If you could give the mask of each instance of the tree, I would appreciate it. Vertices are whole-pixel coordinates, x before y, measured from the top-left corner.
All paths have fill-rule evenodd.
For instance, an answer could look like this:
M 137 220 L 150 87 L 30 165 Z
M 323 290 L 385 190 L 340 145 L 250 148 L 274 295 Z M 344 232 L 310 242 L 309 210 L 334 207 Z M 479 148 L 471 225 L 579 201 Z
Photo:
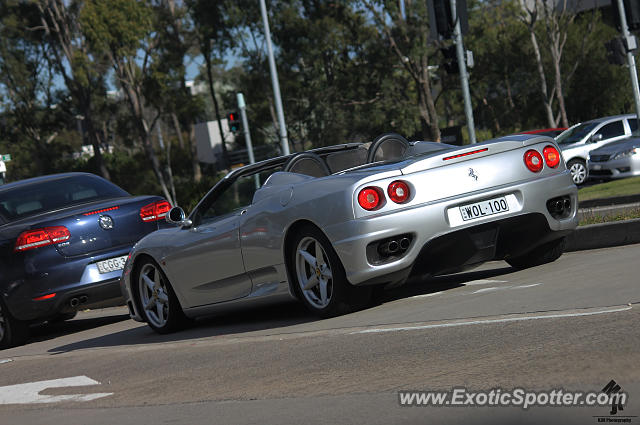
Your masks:
M 378 0 L 362 0 L 363 4 L 372 15 L 376 24 L 381 30 L 381 34 L 385 37 L 391 51 L 413 80 L 418 97 L 419 112 L 425 127 L 424 137 L 436 141 L 440 141 L 439 116 L 437 112 L 429 68 L 430 59 L 435 53 L 434 49 L 429 45 L 429 32 L 426 2 L 406 2 L 404 17 L 397 2 Z
M 570 81 L 582 60 L 586 57 L 595 22 L 595 10 L 591 14 L 591 18 L 581 29 L 581 44 L 575 52 L 579 53 L 569 60 L 565 59 L 565 47 L 571 31 L 576 29 L 575 22 L 578 16 L 576 6 L 570 7 L 567 0 L 563 0 L 559 3 L 553 0 L 536 0 L 524 6 L 525 11 L 521 19 L 528 29 L 540 80 L 540 92 L 543 98 L 543 102 L 549 127 L 558 127 L 559 123 L 564 127 L 569 127 L 569 122 L 565 102 L 565 87 Z M 550 90 L 545 71 L 545 65 L 543 59 L 543 51 L 548 52 L 552 71 L 552 84 Z M 554 112 L 554 99 L 557 103 L 557 112 Z M 540 37 L 543 41 L 541 46 L 539 42 Z M 542 33 L 542 37 L 538 36 L 538 32 Z
M 118 85 L 124 91 L 135 125 L 137 135 L 165 197 L 170 203 L 175 204 L 173 193 L 173 181 L 171 173 L 164 173 L 152 142 L 152 132 L 162 112 L 151 106 L 145 96 L 145 89 L 157 82 L 153 81 L 152 68 L 158 42 L 158 34 L 153 27 L 153 11 L 148 3 L 131 0 L 114 0 L 108 3 L 97 0 L 88 0 L 82 9 L 80 17 L 83 32 L 90 44 L 91 50 L 95 55 L 105 55 L 113 68 Z
M 101 99 L 105 96 L 104 77 L 107 66 L 99 57 L 89 55 L 87 43 L 79 27 L 79 11 L 82 5 L 76 1 L 68 2 L 61 0 L 40 0 L 36 2 L 40 14 L 40 26 L 32 27 L 31 31 L 44 30 L 48 46 L 49 58 L 52 66 L 62 78 L 74 101 L 79 116 L 83 121 L 88 139 L 93 148 L 100 174 L 105 178 L 109 178 L 109 173 L 102 157 L 98 126 L 96 122 L 96 98 Z

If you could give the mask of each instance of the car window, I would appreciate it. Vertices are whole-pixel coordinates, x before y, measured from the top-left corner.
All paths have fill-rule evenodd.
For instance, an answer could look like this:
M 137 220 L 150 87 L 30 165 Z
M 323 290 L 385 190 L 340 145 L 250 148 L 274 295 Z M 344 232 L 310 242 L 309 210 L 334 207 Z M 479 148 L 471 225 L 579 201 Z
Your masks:
M 630 128 L 630 130 L 632 133 L 638 130 L 638 124 L 637 119 L 628 119 L 628 123 Z
M 596 134 L 601 134 L 603 140 L 624 135 L 625 134 L 622 119 L 605 125 L 596 132 Z
M 581 124 L 567 130 L 557 137 L 556 142 L 561 145 L 566 145 L 579 142 L 593 130 L 599 123 L 597 122 L 590 122 Z
M 98 200 L 129 196 L 128 193 L 111 183 L 99 177 L 91 175 L 77 175 L 61 177 L 49 180 L 20 185 L 0 192 L 0 213 L 7 222 L 44 212 L 93 201 Z
M 203 204 L 201 212 L 197 214 L 196 221 L 206 222 L 237 211 L 251 205 L 255 192 L 262 184 L 273 172 L 281 170 L 281 167 L 271 169 L 255 174 L 240 176 L 221 192 L 217 194 L 207 203 Z

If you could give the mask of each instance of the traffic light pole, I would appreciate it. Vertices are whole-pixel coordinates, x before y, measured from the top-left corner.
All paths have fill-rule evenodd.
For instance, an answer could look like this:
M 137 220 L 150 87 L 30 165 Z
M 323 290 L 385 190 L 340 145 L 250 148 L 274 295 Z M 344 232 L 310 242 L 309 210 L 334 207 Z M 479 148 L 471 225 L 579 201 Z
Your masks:
M 250 164 L 254 164 L 255 160 L 250 133 L 248 121 L 246 113 L 246 104 L 242 93 L 237 93 L 237 102 L 241 117 L 242 123 L 242 127 L 245 138 L 245 142 Z M 259 177 L 256 173 L 254 177 L 256 189 L 260 187 Z
M 627 49 L 627 58 L 633 92 L 636 110 L 636 117 L 640 122 L 640 93 L 637 73 L 634 54 Z M 626 13 L 623 0 L 617 0 L 619 11 L 621 27 L 626 46 L 628 47 L 628 40 L 632 37 L 629 31 L 626 18 Z
M 267 47 L 268 57 L 274 94 L 276 111 L 278 118 L 280 130 L 280 136 L 283 155 L 289 155 L 290 152 L 288 142 L 287 132 L 284 117 L 280 90 L 275 62 L 273 53 L 268 18 L 265 0 L 260 0 L 260 4 L 263 21 L 265 32 L 265 36 Z
M 464 100 L 464 106 L 470 142 L 475 145 L 476 141 L 475 128 L 472 107 L 471 99 L 468 81 L 468 77 L 462 35 L 461 26 L 457 15 L 456 0 L 450 0 L 451 13 L 454 24 L 454 39 L 456 47 L 456 52 Z

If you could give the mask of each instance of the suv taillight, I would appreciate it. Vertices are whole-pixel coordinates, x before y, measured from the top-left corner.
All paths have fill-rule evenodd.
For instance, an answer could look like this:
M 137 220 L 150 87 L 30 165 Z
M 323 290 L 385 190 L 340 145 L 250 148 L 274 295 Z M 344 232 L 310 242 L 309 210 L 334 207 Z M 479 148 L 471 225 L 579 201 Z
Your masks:
M 17 252 L 23 252 L 28 250 L 59 243 L 66 241 L 70 238 L 70 232 L 65 226 L 53 226 L 44 228 L 29 230 L 21 233 L 17 239 L 14 251 Z
M 140 216 L 142 221 L 146 222 L 155 221 L 163 219 L 171 208 L 170 203 L 165 200 L 159 201 L 143 206 L 140 210 Z

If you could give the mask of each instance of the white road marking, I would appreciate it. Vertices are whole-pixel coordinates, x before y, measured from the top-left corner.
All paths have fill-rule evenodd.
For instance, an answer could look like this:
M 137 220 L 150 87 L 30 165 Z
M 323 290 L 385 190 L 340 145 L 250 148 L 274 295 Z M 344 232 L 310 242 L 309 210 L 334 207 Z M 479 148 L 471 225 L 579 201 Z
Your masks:
M 433 296 L 438 295 L 443 293 L 443 291 L 441 291 L 427 294 L 417 295 L 410 298 L 424 298 Z
M 12 362 L 14 360 L 10 359 L 2 359 L 1 361 L 0 359 L 0 364 Z
M 482 279 L 478 280 L 470 281 L 463 284 L 466 286 L 481 285 L 499 283 L 505 283 L 508 281 L 500 280 L 487 280 Z
M 535 284 L 531 284 L 516 286 L 512 287 L 512 289 L 517 289 L 528 288 L 538 286 L 543 284 L 541 283 L 533 283 Z
M 100 382 L 94 380 L 86 376 L 78 376 L 74 377 L 43 381 L 0 387 L 0 405 L 5 404 L 20 404 L 43 403 L 72 402 L 89 401 L 112 395 L 113 393 L 75 394 L 65 395 L 41 395 L 40 392 L 48 388 L 71 387 L 81 386 L 100 385 Z
M 508 289 L 513 287 L 511 286 L 504 286 L 502 287 L 495 287 L 483 288 L 475 291 L 470 294 L 476 294 L 481 293 Z
M 533 316 L 527 316 L 508 318 L 494 319 L 461 321 L 450 323 L 444 323 L 427 325 L 385 328 L 374 328 L 353 332 L 350 334 L 382 333 L 386 332 L 407 331 L 420 330 L 453 327 L 475 325 L 504 323 L 544 319 L 564 318 L 588 316 L 627 311 L 631 310 L 631 306 L 627 307 L 611 309 L 577 313 L 545 314 Z

